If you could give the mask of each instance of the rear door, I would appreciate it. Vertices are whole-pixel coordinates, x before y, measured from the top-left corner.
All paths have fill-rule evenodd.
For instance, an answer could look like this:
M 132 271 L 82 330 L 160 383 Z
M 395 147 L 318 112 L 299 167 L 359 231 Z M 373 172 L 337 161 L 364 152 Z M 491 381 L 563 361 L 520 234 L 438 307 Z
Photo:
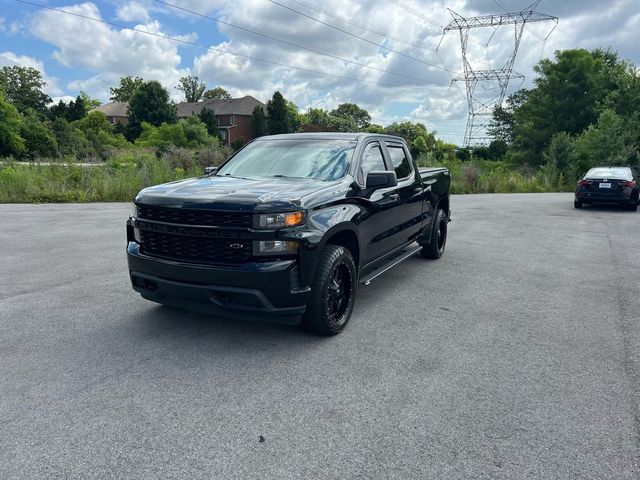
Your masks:
M 409 152 L 403 143 L 391 141 L 386 141 L 386 148 L 391 166 L 395 170 L 398 181 L 397 192 L 399 196 L 397 212 L 394 216 L 396 234 L 394 242 L 398 245 L 413 241 L 420 231 L 424 214 L 424 194 L 422 182 L 419 173 L 415 168 Z

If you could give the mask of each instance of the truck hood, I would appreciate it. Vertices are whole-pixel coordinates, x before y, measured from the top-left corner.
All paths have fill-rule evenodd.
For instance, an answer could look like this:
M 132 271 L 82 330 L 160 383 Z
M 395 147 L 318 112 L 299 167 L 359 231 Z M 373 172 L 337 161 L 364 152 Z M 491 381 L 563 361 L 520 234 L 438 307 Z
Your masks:
M 239 211 L 256 211 L 293 210 L 303 207 L 302 202 L 303 197 L 319 191 L 333 187 L 339 182 L 326 182 L 313 179 L 290 179 L 282 178 L 260 179 L 249 179 L 233 177 L 211 176 L 167 183 L 147 188 L 141 191 L 136 198 L 136 203 L 149 204 L 160 206 L 190 208 L 204 208 Z

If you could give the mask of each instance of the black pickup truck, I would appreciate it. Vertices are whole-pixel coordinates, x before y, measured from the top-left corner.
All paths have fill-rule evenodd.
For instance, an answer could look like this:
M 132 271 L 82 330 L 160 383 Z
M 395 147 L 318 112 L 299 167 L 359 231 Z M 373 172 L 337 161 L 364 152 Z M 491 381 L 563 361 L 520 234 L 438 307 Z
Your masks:
M 168 183 L 144 189 L 136 196 L 127 225 L 127 253 L 132 287 L 145 298 L 163 304 L 232 316 L 275 320 L 284 323 L 300 323 L 306 329 L 325 335 L 335 335 L 345 327 L 352 313 L 357 285 L 364 284 L 418 251 L 426 258 L 438 259 L 444 252 L 450 215 L 449 198 L 450 177 L 447 168 L 417 168 L 403 139 L 398 137 L 364 133 L 315 133 L 266 136 L 253 141 L 203 177 Z

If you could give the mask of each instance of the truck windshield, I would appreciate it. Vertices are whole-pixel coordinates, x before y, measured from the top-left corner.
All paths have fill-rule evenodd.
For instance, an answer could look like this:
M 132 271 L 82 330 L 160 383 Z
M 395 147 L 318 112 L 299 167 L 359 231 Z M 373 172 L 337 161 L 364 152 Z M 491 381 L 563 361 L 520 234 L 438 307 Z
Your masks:
M 249 145 L 236 154 L 231 160 L 217 171 L 216 176 L 232 176 L 255 179 L 280 177 L 285 178 L 309 178 L 327 181 L 333 181 L 344 177 L 348 170 L 356 143 L 355 141 L 333 140 L 328 139 L 322 140 L 277 140 L 259 140 Z

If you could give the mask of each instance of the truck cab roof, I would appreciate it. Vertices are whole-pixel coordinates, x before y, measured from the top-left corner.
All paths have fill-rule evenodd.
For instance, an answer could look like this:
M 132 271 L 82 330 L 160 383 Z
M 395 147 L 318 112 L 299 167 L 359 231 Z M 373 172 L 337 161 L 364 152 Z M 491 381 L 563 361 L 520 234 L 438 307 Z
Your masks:
M 310 132 L 308 133 L 298 133 L 271 135 L 257 138 L 253 141 L 276 140 L 297 140 L 301 139 L 328 140 L 351 140 L 356 141 L 363 140 L 367 138 L 386 139 L 394 141 L 405 142 L 403 138 L 398 136 L 364 132 Z

